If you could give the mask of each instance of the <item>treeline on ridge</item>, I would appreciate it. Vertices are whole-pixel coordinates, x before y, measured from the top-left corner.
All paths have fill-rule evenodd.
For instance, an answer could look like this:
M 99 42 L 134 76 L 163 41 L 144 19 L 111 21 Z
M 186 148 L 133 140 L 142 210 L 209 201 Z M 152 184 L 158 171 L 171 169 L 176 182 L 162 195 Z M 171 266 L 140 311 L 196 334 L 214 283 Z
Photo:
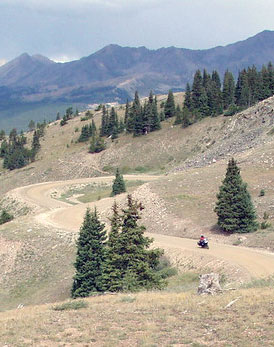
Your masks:
M 185 99 L 182 112 L 177 111 L 175 124 L 182 123 L 183 126 L 187 126 L 207 116 L 217 116 L 223 113 L 226 116 L 230 116 L 251 106 L 258 102 L 270 97 L 274 94 L 274 72 L 272 63 L 269 63 L 267 67 L 263 66 L 259 72 L 255 66 L 249 67 L 240 71 L 236 84 L 232 73 L 227 70 L 224 75 L 223 83 L 221 84 L 220 78 L 218 72 L 214 71 L 210 75 L 205 69 L 202 74 L 200 70 L 197 70 L 194 76 L 192 87 L 188 84 L 186 88 Z
M 231 116 L 273 95 L 274 93 L 274 72 L 272 62 L 258 71 L 255 66 L 249 67 L 240 71 L 236 83 L 232 73 L 227 70 L 224 75 L 222 83 L 218 71 L 214 71 L 210 74 L 205 70 L 197 70 L 194 76 L 192 84 L 187 83 L 184 103 L 181 105 L 175 103 L 173 92 L 170 90 L 166 101 L 162 102 L 158 105 L 157 97 L 151 91 L 148 98 L 141 104 L 137 90 L 133 102 L 127 102 L 125 106 L 125 112 L 123 117 L 118 117 L 116 109 L 113 107 L 109 110 L 105 105 L 101 105 L 102 114 L 100 130 L 97 133 L 95 124 L 85 125 L 82 130 L 79 141 L 86 141 L 91 137 L 96 138 L 109 137 L 113 140 L 117 138 L 120 133 L 130 133 L 134 136 L 145 135 L 153 131 L 161 129 L 161 122 L 171 117 L 175 117 L 174 125 L 181 124 L 183 128 L 189 126 L 206 117 L 214 117 L 223 114 L 226 116 Z M 105 149 L 105 144 L 101 148 Z

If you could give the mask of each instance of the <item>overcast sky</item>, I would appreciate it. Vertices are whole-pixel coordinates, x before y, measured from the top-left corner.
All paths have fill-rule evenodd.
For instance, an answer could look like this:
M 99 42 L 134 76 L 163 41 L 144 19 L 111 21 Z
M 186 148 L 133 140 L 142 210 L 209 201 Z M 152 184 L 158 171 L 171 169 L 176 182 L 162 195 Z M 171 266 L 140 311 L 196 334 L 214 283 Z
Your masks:
M 268 0 L 0 0 L 0 64 L 26 52 L 30 54 L 41 54 L 57 61 L 66 61 L 80 58 L 88 55 L 112 43 L 130 47 L 145 46 L 151 49 L 172 46 L 195 49 L 203 49 L 231 43 L 248 38 L 264 30 L 274 30 L 274 0 Z

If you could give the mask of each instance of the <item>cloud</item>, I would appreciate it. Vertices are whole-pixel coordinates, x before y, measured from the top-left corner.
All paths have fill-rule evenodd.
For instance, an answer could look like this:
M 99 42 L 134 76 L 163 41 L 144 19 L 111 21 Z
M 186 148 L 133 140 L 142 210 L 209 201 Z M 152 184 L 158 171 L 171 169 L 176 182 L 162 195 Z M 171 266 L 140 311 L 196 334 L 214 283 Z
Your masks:
M 57 61 L 65 61 L 91 54 L 112 42 L 123 46 L 144 46 L 154 49 L 173 45 L 179 47 L 201 49 L 222 45 L 245 39 L 265 29 L 274 29 L 273 22 L 274 0 L 156 0 L 0 0 L 0 45 L 5 48 L 0 57 L 9 60 L 25 51 L 31 54 L 39 53 L 51 57 Z
M 83 9 L 92 8 L 110 9 L 122 10 L 141 8 L 145 9 L 145 8 L 153 6 L 158 6 L 165 2 L 164 0 L 105 0 L 23 0 L 1 0 L 0 7 L 3 6 L 27 8 L 39 10 L 39 11 L 44 10 L 60 11 L 61 10 L 66 11 L 69 9 L 78 11 Z
M 6 64 L 7 60 L 6 62 L 6 59 L 0 59 L 0 66 L 1 66 L 5 64 Z
M 64 63 L 79 59 L 81 57 L 74 57 L 66 55 L 59 55 L 61 56 L 57 56 L 51 57 L 49 58 L 55 62 L 60 63 Z

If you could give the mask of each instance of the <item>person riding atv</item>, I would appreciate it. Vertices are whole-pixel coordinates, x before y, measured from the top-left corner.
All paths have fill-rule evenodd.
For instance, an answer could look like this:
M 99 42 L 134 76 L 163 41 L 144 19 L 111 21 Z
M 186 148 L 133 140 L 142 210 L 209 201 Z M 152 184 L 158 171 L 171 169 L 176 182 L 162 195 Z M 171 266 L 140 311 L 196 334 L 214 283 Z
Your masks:
M 209 248 L 208 243 L 208 242 L 207 238 L 203 235 L 201 235 L 200 238 L 201 239 L 197 242 L 198 246 L 202 247 L 203 248 Z

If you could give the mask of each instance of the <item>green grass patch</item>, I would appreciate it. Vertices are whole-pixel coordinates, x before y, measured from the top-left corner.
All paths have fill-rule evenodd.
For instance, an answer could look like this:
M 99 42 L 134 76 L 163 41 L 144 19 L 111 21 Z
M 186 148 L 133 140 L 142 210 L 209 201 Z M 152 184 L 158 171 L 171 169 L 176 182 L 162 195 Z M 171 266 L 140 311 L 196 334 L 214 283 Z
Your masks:
M 112 190 L 112 182 L 108 183 L 94 183 L 86 185 L 83 187 L 71 187 L 57 199 L 74 205 L 77 203 L 70 200 L 75 194 L 77 200 L 82 203 L 88 203 L 100 200 L 104 198 L 110 197 Z M 147 182 L 146 181 L 140 180 L 125 180 L 126 188 L 128 193 L 130 193 L 137 187 Z
M 197 289 L 199 284 L 199 274 L 194 272 L 187 272 L 183 273 L 179 273 L 176 275 L 169 278 L 167 287 L 165 290 L 169 292 L 185 292 Z
M 89 188 L 84 192 L 82 196 L 78 198 L 79 201 L 83 203 L 87 203 L 99 200 L 110 196 L 112 191 L 112 187 L 108 185 L 109 186 L 100 186 Z M 133 181 L 129 181 L 125 180 L 126 188 L 128 193 L 132 192 L 135 188 L 145 183 L 145 181 L 139 180 Z
M 76 300 L 78 301 L 72 301 L 57 305 L 51 308 L 54 310 L 57 311 L 73 310 L 76 310 L 84 308 L 87 308 L 88 306 L 87 302 L 80 300 Z
M 101 169 L 104 169 L 102 170 L 107 172 L 114 173 L 115 172 L 115 168 L 114 167 L 110 165 L 107 165 L 105 166 Z
M 109 197 L 111 193 L 111 188 L 109 187 L 99 187 L 97 188 L 93 189 L 95 190 L 85 192 L 83 196 L 81 196 L 78 198 L 76 199 L 83 203 L 87 203 L 100 200 L 104 198 Z
M 274 276 L 269 276 L 271 277 L 260 279 L 255 279 L 248 283 L 244 284 L 243 284 L 242 288 L 248 289 L 253 288 L 274 288 Z
M 145 173 L 150 171 L 151 169 L 150 167 L 146 166 L 138 166 L 136 167 L 135 167 L 134 171 L 141 173 Z
M 125 303 L 131 303 L 135 301 L 136 301 L 136 297 L 131 295 L 125 295 L 127 296 L 122 296 L 120 300 L 118 301 Z

